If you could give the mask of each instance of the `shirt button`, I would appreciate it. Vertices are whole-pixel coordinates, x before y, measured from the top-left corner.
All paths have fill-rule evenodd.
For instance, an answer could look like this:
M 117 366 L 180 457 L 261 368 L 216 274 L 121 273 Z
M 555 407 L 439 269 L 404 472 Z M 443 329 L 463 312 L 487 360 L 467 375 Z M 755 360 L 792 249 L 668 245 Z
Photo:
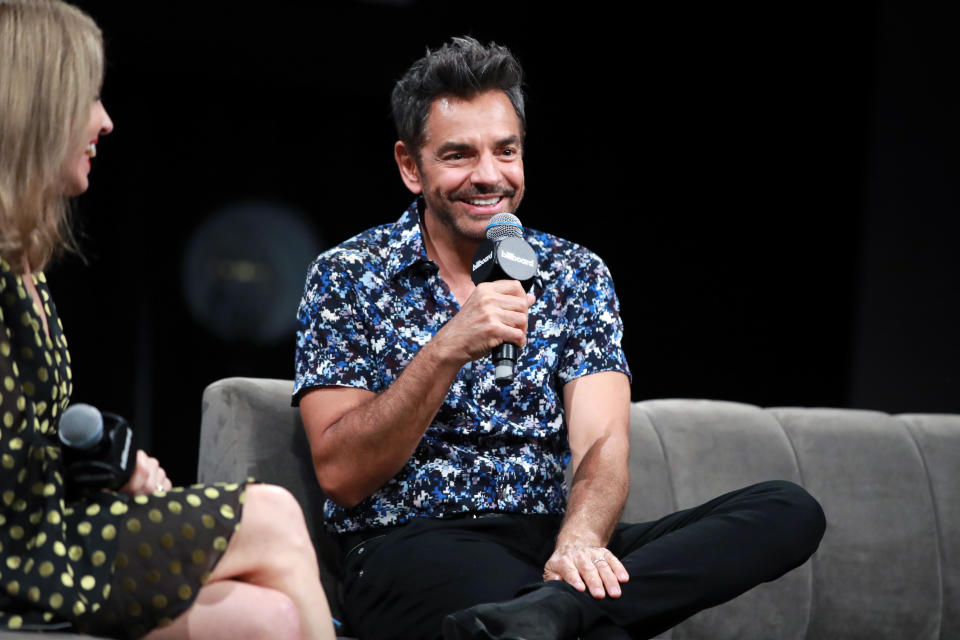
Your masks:
M 362 547 L 360 547 L 357 552 L 359 556 L 360 555 L 363 554 L 364 550 L 364 548 Z

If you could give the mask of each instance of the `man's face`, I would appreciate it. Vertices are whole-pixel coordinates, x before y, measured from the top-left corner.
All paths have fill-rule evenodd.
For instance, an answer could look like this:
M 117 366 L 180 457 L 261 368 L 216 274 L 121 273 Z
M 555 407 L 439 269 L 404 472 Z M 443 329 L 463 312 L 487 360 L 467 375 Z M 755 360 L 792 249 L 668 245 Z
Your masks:
M 522 135 L 519 120 L 507 95 L 500 90 L 490 90 L 467 100 L 450 96 L 437 98 L 430 107 L 416 169 L 419 179 L 419 191 L 408 180 L 406 185 L 416 192 L 422 192 L 426 205 L 426 215 L 435 215 L 437 220 L 461 237 L 479 241 L 485 237 L 485 229 L 491 217 L 499 212 L 516 212 L 524 193 L 524 177 L 522 157 Z

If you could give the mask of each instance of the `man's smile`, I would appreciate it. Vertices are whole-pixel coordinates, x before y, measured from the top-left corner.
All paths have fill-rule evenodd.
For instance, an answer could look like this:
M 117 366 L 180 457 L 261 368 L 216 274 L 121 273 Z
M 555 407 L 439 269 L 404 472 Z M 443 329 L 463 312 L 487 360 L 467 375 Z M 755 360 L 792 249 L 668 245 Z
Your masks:
M 488 206 L 498 204 L 502 199 L 501 195 L 496 197 L 482 199 L 478 198 L 472 199 L 467 199 L 466 202 L 472 205 L 479 206 Z

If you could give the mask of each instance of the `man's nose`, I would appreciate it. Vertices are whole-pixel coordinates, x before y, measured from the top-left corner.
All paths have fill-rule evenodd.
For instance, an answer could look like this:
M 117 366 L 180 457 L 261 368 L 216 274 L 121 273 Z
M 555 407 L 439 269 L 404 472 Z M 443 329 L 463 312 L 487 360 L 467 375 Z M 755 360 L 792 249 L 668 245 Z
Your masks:
M 485 153 L 480 155 L 473 171 L 472 180 L 474 184 L 496 184 L 500 182 L 501 175 L 495 157 L 490 153 Z

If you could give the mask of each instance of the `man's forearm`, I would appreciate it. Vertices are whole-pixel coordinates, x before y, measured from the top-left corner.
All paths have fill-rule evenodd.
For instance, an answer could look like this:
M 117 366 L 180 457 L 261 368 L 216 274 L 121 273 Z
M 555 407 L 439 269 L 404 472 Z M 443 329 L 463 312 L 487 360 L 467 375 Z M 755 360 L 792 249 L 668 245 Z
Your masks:
M 620 584 L 630 578 L 623 564 L 605 548 L 619 518 L 629 488 L 629 379 L 619 371 L 607 371 L 591 374 L 567 383 L 564 388 L 564 399 L 572 458 L 575 471 L 565 518 L 557 538 L 556 546 L 544 569 L 544 580 L 562 579 L 581 591 L 588 590 L 596 598 L 621 596 Z
M 605 547 L 618 521 L 629 490 L 629 478 L 624 447 L 616 438 L 609 437 L 597 441 L 584 456 L 574 476 L 565 517 L 557 541 L 557 545 L 570 544 Z
M 628 581 L 629 575 L 622 563 L 606 547 L 619 518 L 628 491 L 628 473 L 626 463 L 627 448 L 621 439 L 611 435 L 597 440 L 587 451 L 576 470 L 565 518 L 558 535 L 555 548 L 544 568 L 544 580 L 562 579 L 581 591 L 588 591 L 594 598 L 621 597 L 620 583 Z
M 383 392 L 352 408 L 320 433 L 311 438 L 314 465 L 322 487 L 331 499 L 344 506 L 353 506 L 374 492 L 396 474 L 410 458 L 436 414 L 461 366 L 445 358 L 431 343 L 423 347 L 393 384 Z

